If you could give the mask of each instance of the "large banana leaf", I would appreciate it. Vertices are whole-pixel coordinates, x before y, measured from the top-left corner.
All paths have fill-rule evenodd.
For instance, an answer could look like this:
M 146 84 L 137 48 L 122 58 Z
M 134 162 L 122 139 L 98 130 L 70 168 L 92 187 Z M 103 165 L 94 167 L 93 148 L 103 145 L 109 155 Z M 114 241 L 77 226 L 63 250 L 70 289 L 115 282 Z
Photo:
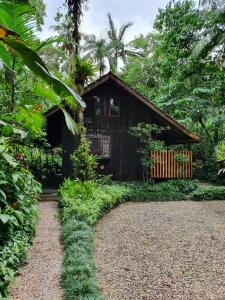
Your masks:
M 35 94 L 49 100 L 53 105 L 57 105 L 61 110 L 64 115 L 65 120 L 67 127 L 71 132 L 74 135 L 79 133 L 79 128 L 75 121 L 74 120 L 66 110 L 64 106 L 61 102 L 61 100 L 59 96 L 55 93 L 51 89 L 44 86 L 36 86 L 34 90 Z
M 82 108 L 86 106 L 84 102 L 80 96 L 73 90 L 69 87 L 48 71 L 47 67 L 38 54 L 30 48 L 24 45 L 22 41 L 20 40 L 5 36 L 6 35 L 0 35 L 0 40 L 6 45 L 16 52 L 22 59 L 24 63 L 30 70 L 34 72 L 34 74 L 42 78 L 45 82 L 49 84 L 56 94 L 57 94 L 63 98 L 71 97 L 71 95 Z M 1 24 L 0 27 L 1 29 Z
M 33 15 L 33 11 L 32 7 L 28 4 L 26 4 L 28 5 L 15 3 L 15 1 L 8 1 L 4 3 L 1 3 L 0 8 L 0 24 L 4 26 L 13 30 L 13 31 L 16 30 L 16 33 L 20 36 L 22 40 L 26 41 L 27 44 L 33 44 L 34 39 L 34 35 L 33 30 L 36 26 L 35 19 Z

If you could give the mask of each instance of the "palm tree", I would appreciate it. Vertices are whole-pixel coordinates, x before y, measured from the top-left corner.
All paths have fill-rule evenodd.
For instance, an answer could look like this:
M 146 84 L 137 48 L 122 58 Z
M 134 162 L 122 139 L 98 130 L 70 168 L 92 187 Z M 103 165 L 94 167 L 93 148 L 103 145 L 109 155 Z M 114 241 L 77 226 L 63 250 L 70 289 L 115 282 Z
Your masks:
M 109 53 L 108 57 L 111 71 L 115 73 L 118 71 L 118 63 L 119 59 L 122 59 L 125 63 L 127 55 L 129 55 L 129 44 L 125 44 L 125 35 L 129 27 L 130 27 L 134 24 L 130 22 L 129 22 L 121 26 L 119 30 L 118 31 L 110 13 L 107 13 L 109 25 L 108 23 L 107 33 L 109 41 L 108 48 Z
M 74 64 L 74 70 L 81 70 L 80 65 L 80 59 L 79 55 L 80 49 L 80 44 L 81 36 L 79 28 L 80 28 L 81 19 L 83 14 L 84 4 L 89 0 L 66 0 L 66 2 L 68 6 L 68 14 L 70 17 L 72 21 L 72 36 L 75 44 L 74 51 L 72 54 L 70 60 L 72 57 Z M 83 110 L 82 108 L 78 108 L 78 121 L 81 133 L 81 135 L 85 132 L 84 128 L 83 115 Z M 74 76 L 71 78 L 73 78 L 73 82 L 77 90 L 77 92 L 80 88 L 80 76 L 81 76 L 80 72 L 75 72 Z
M 75 54 L 78 55 L 79 55 L 79 48 L 81 37 L 79 28 L 80 26 L 81 20 L 82 14 L 83 16 L 83 11 L 85 3 L 87 3 L 88 0 L 66 0 L 68 7 L 68 15 L 70 16 L 73 23 L 72 34 L 75 44 Z
M 204 8 L 210 9 L 218 7 L 222 7 L 224 5 L 224 1 L 222 0 L 199 0 L 199 5 L 198 3 L 199 8 L 203 7 Z
M 90 57 L 99 67 L 99 77 L 101 77 L 104 73 L 107 67 L 106 64 L 106 58 L 109 56 L 108 49 L 107 41 L 103 38 L 97 39 L 95 35 L 94 34 L 92 35 L 88 35 L 84 36 L 85 46 L 84 45 L 84 50 L 87 51 L 86 56 L 86 57 Z

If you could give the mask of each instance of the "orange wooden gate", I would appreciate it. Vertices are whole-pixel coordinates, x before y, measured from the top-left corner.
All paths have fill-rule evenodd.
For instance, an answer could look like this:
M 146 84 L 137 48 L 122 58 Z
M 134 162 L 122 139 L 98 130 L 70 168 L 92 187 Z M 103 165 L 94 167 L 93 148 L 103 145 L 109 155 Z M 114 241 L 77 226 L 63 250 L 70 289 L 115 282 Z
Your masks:
M 150 155 L 152 160 L 150 174 L 151 174 L 151 178 L 172 178 L 192 178 L 192 151 L 188 151 L 184 150 L 186 151 L 151 151 Z M 181 154 L 186 156 L 186 161 L 181 162 L 177 162 L 180 160 L 174 158 L 176 158 L 176 154 Z

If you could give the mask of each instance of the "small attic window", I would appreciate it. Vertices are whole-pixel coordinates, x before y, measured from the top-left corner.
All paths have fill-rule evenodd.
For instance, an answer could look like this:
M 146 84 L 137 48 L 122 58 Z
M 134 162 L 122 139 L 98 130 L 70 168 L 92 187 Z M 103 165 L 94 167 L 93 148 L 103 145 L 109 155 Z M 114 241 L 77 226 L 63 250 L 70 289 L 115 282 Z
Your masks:
M 118 98 L 110 98 L 109 101 L 109 116 L 113 117 L 117 117 L 120 116 L 120 102 Z
M 103 99 L 102 99 L 99 97 L 94 96 L 96 97 L 94 97 L 95 103 L 95 115 L 98 116 L 104 116 L 104 103 Z

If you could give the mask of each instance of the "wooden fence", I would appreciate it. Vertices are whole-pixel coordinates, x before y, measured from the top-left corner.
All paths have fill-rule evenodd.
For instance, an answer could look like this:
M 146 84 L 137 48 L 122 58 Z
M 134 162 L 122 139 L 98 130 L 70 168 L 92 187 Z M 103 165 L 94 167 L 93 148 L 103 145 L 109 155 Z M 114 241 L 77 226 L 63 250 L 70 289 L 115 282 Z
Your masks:
M 151 174 L 151 178 L 162 178 L 160 179 L 167 178 L 184 178 L 182 179 L 188 178 L 192 178 L 192 151 L 151 151 L 150 155 L 152 160 L 150 174 Z M 179 160 L 179 156 L 185 158 L 184 161 Z

